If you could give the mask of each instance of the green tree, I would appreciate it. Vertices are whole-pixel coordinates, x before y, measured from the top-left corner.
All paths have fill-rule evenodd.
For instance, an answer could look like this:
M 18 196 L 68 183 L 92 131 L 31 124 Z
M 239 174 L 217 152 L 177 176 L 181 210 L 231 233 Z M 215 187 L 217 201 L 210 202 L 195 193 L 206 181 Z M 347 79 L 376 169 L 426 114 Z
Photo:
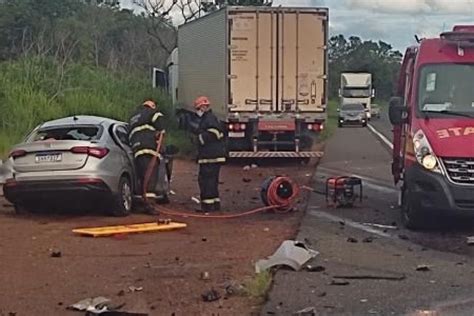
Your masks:
M 360 37 L 352 36 L 347 39 L 342 35 L 338 35 L 330 38 L 329 43 L 329 79 L 330 97 L 337 98 L 340 81 L 340 74 L 343 72 L 370 72 L 373 76 L 373 83 L 377 91 L 378 98 L 386 100 L 391 96 L 394 88 L 394 84 L 399 71 L 402 55 L 399 51 L 393 49 L 391 45 L 382 41 L 375 42 L 373 41 L 363 41 Z

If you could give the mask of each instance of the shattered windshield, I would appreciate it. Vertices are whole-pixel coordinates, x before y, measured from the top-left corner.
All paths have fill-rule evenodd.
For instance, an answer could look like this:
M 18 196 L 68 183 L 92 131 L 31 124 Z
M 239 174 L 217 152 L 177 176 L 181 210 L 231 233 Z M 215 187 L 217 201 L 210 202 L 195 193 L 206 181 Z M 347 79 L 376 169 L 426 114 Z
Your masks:
M 443 116 L 449 113 L 470 114 L 474 115 L 474 91 L 473 87 L 474 77 L 474 64 L 441 64 L 439 65 L 432 65 L 424 67 L 421 72 L 419 91 L 419 111 L 428 113 L 439 112 L 437 115 Z

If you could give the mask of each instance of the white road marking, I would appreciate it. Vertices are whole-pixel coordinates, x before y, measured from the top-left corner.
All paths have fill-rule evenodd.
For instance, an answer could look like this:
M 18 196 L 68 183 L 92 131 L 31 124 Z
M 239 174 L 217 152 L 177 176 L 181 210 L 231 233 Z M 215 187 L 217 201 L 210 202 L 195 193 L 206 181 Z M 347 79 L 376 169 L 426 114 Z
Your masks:
M 381 133 L 374 128 L 371 124 L 368 124 L 367 126 L 369 129 L 371 131 L 391 149 L 393 149 L 393 145 L 391 141 Z
M 346 226 L 365 231 L 365 232 L 376 235 L 386 238 L 395 238 L 395 236 L 384 232 L 381 230 L 375 229 L 371 227 L 366 226 L 360 223 L 344 218 L 333 215 L 326 212 L 320 211 L 316 211 L 314 207 L 310 207 L 310 211 L 307 213 L 313 216 L 324 219 L 334 222 L 344 222 Z

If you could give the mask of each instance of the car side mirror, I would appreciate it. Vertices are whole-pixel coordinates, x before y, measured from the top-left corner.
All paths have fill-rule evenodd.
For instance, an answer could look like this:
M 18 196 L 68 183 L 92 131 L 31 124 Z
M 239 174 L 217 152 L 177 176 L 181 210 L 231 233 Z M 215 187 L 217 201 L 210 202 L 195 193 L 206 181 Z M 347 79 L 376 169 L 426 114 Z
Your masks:
M 408 113 L 405 106 L 404 105 L 403 98 L 399 97 L 393 97 L 390 99 L 389 106 L 389 118 L 392 125 L 400 125 L 406 122 Z

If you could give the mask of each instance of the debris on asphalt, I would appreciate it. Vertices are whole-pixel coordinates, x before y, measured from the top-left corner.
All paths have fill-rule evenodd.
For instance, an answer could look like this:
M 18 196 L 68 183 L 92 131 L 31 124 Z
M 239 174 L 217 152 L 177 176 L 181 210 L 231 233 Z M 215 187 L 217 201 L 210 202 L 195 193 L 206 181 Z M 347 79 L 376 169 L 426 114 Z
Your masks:
M 60 251 L 52 251 L 50 256 L 53 258 L 61 258 L 62 256 L 62 252 Z
M 169 193 L 171 195 L 176 195 L 176 192 L 172 190 L 170 190 Z
M 319 297 L 323 297 L 327 296 L 327 292 L 323 292 L 317 295 Z
M 219 293 L 214 289 L 212 289 L 207 291 L 201 295 L 203 301 L 206 302 L 213 302 L 219 300 L 221 297 Z
M 467 237 L 467 244 L 471 246 L 474 245 L 474 236 L 469 236 L 471 237 Z
M 250 183 L 252 180 L 249 178 L 244 177 L 242 180 L 244 183 Z
M 200 204 L 200 200 L 199 199 L 195 197 L 191 197 L 191 200 L 197 204 Z
M 371 237 L 367 237 L 362 240 L 363 243 L 372 243 L 375 239 L 374 237 L 370 236 Z
M 247 165 L 242 168 L 244 169 L 242 170 L 247 171 L 251 169 L 251 166 L 249 165 Z
M 206 237 L 202 237 L 201 241 L 202 239 L 202 242 L 207 242 L 207 238 Z
M 402 240 L 409 240 L 409 237 L 406 235 L 401 234 L 397 236 Z
M 134 292 L 139 292 L 143 291 L 143 287 L 141 287 L 129 286 L 129 292 L 133 293 Z
M 245 287 L 241 284 L 237 282 L 233 281 L 229 281 L 224 284 L 225 294 L 226 292 L 226 297 L 234 296 L 235 295 L 241 295 L 245 293 Z
M 350 284 L 348 281 L 343 280 L 333 279 L 330 284 L 330 285 L 339 286 L 346 286 Z
M 315 307 L 308 307 L 293 313 L 294 316 L 316 316 L 316 311 Z
M 398 274 L 400 275 L 336 275 L 332 277 L 335 279 L 344 279 L 363 280 L 383 280 L 400 281 L 406 279 L 406 276 L 402 274 Z
M 386 225 L 374 223 L 363 223 L 363 225 L 371 227 L 379 228 L 384 229 L 398 230 L 398 227 L 395 225 Z
M 97 297 L 93 298 L 87 298 L 80 301 L 67 307 L 67 309 L 71 310 L 80 311 L 84 311 L 96 313 L 101 313 L 109 310 L 107 304 L 111 302 L 111 300 L 107 298 L 103 297 Z
M 265 232 L 269 232 L 271 230 L 267 227 L 266 227 L 262 230 Z
M 347 239 L 347 242 L 353 243 L 357 243 L 358 241 L 356 238 L 350 237 Z
M 310 265 L 306 265 L 305 270 L 309 272 L 323 272 L 327 269 L 323 266 L 318 265 L 316 266 Z
M 210 276 L 209 272 L 205 271 L 201 273 L 200 278 L 202 280 L 210 280 Z
M 367 303 L 368 301 L 368 299 L 361 299 L 360 302 L 363 303 Z
M 119 296 L 120 297 L 125 295 L 125 291 L 124 290 L 120 290 L 117 294 L 117 296 Z
M 423 265 L 419 265 L 416 267 L 416 271 L 426 272 L 431 271 L 431 267 L 429 265 L 421 264 Z
M 260 273 L 273 267 L 278 266 L 288 266 L 294 270 L 299 271 L 303 265 L 311 259 L 320 254 L 318 252 L 307 247 L 306 244 L 300 241 L 289 240 L 285 240 L 276 251 L 274 254 L 266 259 L 262 259 L 257 262 L 255 266 L 256 270 L 256 273 Z

